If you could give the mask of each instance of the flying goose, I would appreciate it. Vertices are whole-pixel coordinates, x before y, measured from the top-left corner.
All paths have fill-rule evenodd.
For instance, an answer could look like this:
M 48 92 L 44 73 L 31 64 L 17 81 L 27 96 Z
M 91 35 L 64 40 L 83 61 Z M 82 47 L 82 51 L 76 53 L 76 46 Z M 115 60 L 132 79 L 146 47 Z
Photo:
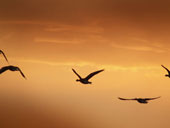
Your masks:
M 160 95 L 159 97 L 151 98 L 139 98 L 127 99 L 118 97 L 118 99 L 123 100 L 135 100 L 140 103 L 147 104 L 148 102 L 148 100 L 152 100 L 160 98 Z
M 7 62 L 9 63 L 9 62 L 6 56 L 2 50 L 0 50 L 0 54 L 2 54 Z
M 89 74 L 87 77 L 83 78 L 73 69 L 71 70 L 80 78 L 75 81 L 79 82 L 78 81 L 84 84 L 91 84 L 93 83 L 89 81 L 87 81 L 95 75 L 103 71 L 104 71 L 104 69 L 100 70 L 94 72 Z
M 20 68 L 15 66 L 9 65 L 10 66 L 5 66 L 0 69 L 0 74 L 8 70 L 13 71 L 19 71 L 24 78 L 26 79 L 25 75 L 23 73 Z
M 165 74 L 165 76 L 170 78 L 170 72 L 165 66 L 161 65 L 163 68 L 167 70 L 168 74 Z

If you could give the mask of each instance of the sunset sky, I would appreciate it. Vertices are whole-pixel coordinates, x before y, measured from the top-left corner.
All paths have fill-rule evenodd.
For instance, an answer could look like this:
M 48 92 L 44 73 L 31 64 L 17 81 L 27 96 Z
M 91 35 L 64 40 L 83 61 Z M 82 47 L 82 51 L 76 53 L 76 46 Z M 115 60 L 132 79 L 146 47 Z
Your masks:
M 170 1 L 166 0 L 1 0 L 0 5 L 0 49 L 5 52 L 11 65 L 19 66 L 26 76 L 27 80 L 23 79 L 18 72 L 6 72 L 1 75 L 0 94 L 0 107 L 1 115 L 0 122 L 4 128 L 50 128 L 68 128 L 151 128 L 168 128 L 170 115 L 170 79 L 163 76 L 168 72 L 161 67 L 161 63 L 170 69 L 170 63 L 168 58 L 170 55 L 170 7 Z M 93 85 L 84 85 L 75 81 L 78 77 L 71 71 L 72 67 L 83 76 L 87 75 L 91 72 L 101 69 L 106 70 L 91 79 Z M 162 97 L 145 105 L 132 101 L 121 101 L 116 97 L 132 98 L 141 97 L 141 98 L 162 96 Z M 4 56 L 0 56 L 0 63 L 1 67 L 7 65 L 3 57 Z

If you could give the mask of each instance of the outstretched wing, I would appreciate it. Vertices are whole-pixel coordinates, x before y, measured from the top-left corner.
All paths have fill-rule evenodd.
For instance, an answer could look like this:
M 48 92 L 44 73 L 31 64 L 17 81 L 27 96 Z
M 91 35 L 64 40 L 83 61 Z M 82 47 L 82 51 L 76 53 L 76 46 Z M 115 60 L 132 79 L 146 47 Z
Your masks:
M 135 99 L 129 99 L 118 97 L 118 99 L 123 100 L 137 100 Z
M 153 98 L 145 98 L 145 100 L 154 100 L 160 98 L 161 96 Z
M 4 56 L 5 60 L 9 63 L 9 62 L 6 56 L 2 50 L 0 50 L 0 53 Z
M 73 69 L 71 70 L 81 79 L 82 79 L 80 75 Z
M 24 74 L 19 67 L 18 70 L 25 79 L 26 79 L 25 75 Z
M 101 70 L 99 70 L 92 73 L 88 75 L 85 79 L 89 80 L 90 78 L 99 73 L 105 70 L 103 69 Z
M 170 74 L 170 72 L 165 66 L 161 65 L 164 69 L 166 69 L 169 74 Z

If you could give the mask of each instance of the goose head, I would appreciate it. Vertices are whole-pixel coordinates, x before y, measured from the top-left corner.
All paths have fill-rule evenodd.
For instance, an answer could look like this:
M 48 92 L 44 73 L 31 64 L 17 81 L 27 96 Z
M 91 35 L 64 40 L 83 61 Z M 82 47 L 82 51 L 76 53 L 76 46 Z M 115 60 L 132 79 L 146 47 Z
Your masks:
M 167 73 L 165 76 L 166 77 L 170 77 Z
M 81 81 L 79 80 L 81 79 L 76 79 L 77 82 Z

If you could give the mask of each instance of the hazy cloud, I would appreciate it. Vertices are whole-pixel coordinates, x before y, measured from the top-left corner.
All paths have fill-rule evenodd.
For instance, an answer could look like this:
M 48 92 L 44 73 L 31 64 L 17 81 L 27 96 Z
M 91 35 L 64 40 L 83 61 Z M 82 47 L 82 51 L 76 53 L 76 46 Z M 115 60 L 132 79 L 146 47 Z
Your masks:
M 97 33 L 96 34 L 103 32 L 103 28 L 98 26 L 93 25 L 95 26 L 90 25 L 80 26 L 78 26 L 74 25 L 76 26 L 64 25 L 60 24 L 62 25 L 58 25 L 58 27 L 54 27 L 56 26 L 46 28 L 45 31 L 54 32 L 66 32 L 64 31 L 69 32 L 74 32 L 89 33 L 95 33 L 93 34 Z
M 49 43 L 62 44 L 78 44 L 82 43 L 82 41 L 74 40 L 63 40 L 51 39 L 47 39 L 43 38 L 45 39 L 41 38 L 37 38 L 33 41 L 35 42 L 42 43 Z
M 161 53 L 166 52 L 164 49 L 152 47 L 152 46 L 138 45 L 134 44 L 134 45 L 129 44 L 127 45 L 121 45 L 115 43 L 111 44 L 112 46 L 112 47 L 120 49 L 131 50 L 145 52 L 152 52 Z
M 127 72 L 125 71 L 137 72 L 143 70 L 159 70 L 160 68 L 160 66 L 125 66 L 110 64 L 100 64 L 92 62 L 83 61 L 73 62 L 74 61 L 66 62 L 53 62 L 38 60 L 22 59 L 18 59 L 13 61 L 17 61 L 31 63 L 43 64 L 53 66 L 61 66 L 66 68 L 79 67 L 92 67 L 98 69 L 102 68 L 108 71 L 123 71 Z M 13 60 L 12 57 L 11 59 Z

